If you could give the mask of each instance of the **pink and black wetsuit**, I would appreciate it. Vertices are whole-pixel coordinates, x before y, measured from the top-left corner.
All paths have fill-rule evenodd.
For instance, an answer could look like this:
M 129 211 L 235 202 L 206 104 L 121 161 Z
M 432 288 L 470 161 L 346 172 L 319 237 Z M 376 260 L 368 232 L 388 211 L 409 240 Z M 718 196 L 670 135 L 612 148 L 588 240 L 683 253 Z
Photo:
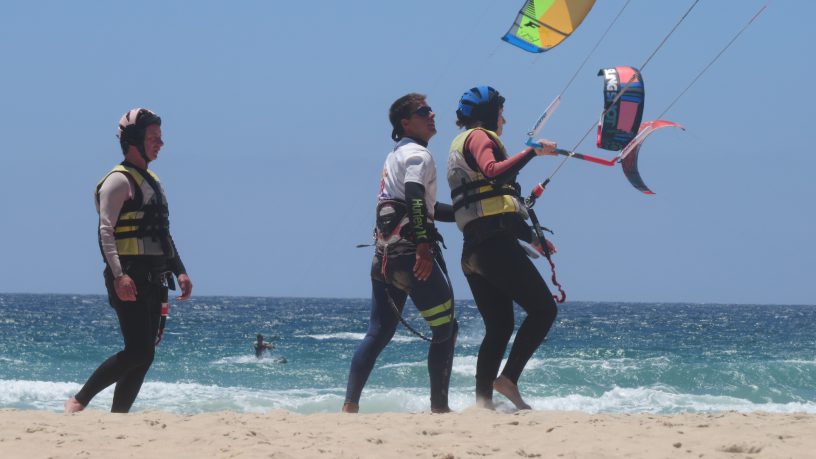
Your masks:
M 493 386 L 515 325 L 513 302 L 519 304 L 527 314 L 518 331 L 502 374 L 516 384 L 526 364 L 545 338 L 557 315 L 557 306 L 545 281 L 519 244 L 518 239 L 530 241 L 531 235 L 530 228 L 518 213 L 507 213 L 479 218 L 467 224 L 463 232 L 465 237 L 461 262 L 462 268 L 485 326 L 485 334 L 479 350 L 476 372 L 476 394 L 479 399 L 492 400 Z M 502 148 L 482 130 L 474 130 L 465 141 L 465 159 L 469 166 L 497 184 L 513 184 L 520 169 L 535 157 L 535 151 L 529 148 L 511 157 L 505 157 Z

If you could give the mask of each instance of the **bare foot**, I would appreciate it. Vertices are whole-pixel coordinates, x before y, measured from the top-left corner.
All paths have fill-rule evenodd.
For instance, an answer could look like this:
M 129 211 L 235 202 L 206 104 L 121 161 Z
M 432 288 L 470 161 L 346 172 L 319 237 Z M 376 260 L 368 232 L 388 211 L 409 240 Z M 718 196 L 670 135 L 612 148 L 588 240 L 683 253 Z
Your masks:
M 78 402 L 73 396 L 64 402 L 64 413 L 68 414 L 78 412 L 84 410 L 85 406 Z
M 511 381 L 506 376 L 500 376 L 494 381 L 493 386 L 495 390 L 507 398 L 520 410 L 528 410 L 532 409 L 530 405 L 523 401 L 519 391 L 518 386 Z
M 342 411 L 344 413 L 358 413 L 359 411 L 359 405 L 360 404 L 347 402 L 343 404 Z

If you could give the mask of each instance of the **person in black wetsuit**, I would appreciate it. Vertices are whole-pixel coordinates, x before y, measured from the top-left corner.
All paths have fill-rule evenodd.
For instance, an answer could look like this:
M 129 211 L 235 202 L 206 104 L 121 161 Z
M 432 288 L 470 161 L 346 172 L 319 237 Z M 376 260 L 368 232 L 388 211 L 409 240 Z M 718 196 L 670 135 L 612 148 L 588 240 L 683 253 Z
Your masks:
M 147 169 L 149 162 L 156 159 L 163 144 L 161 133 L 161 119 L 150 110 L 138 108 L 126 113 L 119 122 L 120 145 L 125 156 L 124 161 L 107 174 L 97 186 L 95 197 L 99 218 L 99 243 L 106 266 L 104 276 L 109 301 L 117 315 L 125 345 L 123 350 L 105 360 L 90 377 L 80 391 L 64 402 L 65 412 L 70 413 L 83 410 L 99 392 L 115 383 L 111 412 L 125 413 L 131 409 L 154 358 L 155 350 L 163 329 L 163 305 L 167 302 L 168 288 L 174 288 L 173 274 L 177 279 L 182 292 L 179 300 L 188 300 L 192 291 L 192 284 L 169 232 L 169 214 L 164 192 L 156 175 Z
M 476 399 L 478 405 L 493 408 L 493 389 L 511 400 L 518 409 L 530 409 L 518 390 L 518 380 L 526 364 L 546 336 L 557 314 L 557 307 L 546 283 L 518 241 L 522 240 L 533 244 L 541 253 L 544 242 L 552 253 L 556 249 L 547 241 L 539 241 L 525 221 L 529 216 L 520 196 L 516 176 L 521 168 L 538 155 L 554 155 L 555 143 L 539 139 L 540 148 L 528 148 L 513 156 L 508 155 L 500 139 L 504 124 L 503 109 L 504 98 L 494 89 L 488 86 L 474 87 L 461 97 L 457 112 L 457 126 L 466 129 L 453 140 L 449 156 L 447 176 L 451 191 L 456 223 L 464 236 L 462 268 L 485 326 L 485 335 L 479 350 L 476 373 Z M 515 326 L 513 306 L 514 301 L 528 314 L 519 329 L 502 373 L 497 377 L 500 365 Z
M 449 412 L 448 395 L 454 348 L 458 327 L 454 314 L 452 290 L 447 278 L 434 221 L 453 221 L 452 206 L 436 202 L 437 183 L 435 163 L 427 147 L 429 139 L 436 133 L 435 116 L 424 95 L 412 93 L 395 100 L 388 115 L 393 128 L 392 139 L 397 143 L 385 160 L 376 210 L 375 253 L 371 266 L 372 298 L 368 332 L 352 358 L 343 412 L 358 413 L 361 393 L 379 355 L 394 335 L 408 295 L 432 330 L 428 356 L 431 396 L 431 411 L 437 413 Z
M 271 343 L 265 342 L 263 335 L 257 333 L 256 340 L 254 346 L 256 358 L 262 358 L 263 354 L 267 349 L 271 350 L 274 349 L 274 345 Z

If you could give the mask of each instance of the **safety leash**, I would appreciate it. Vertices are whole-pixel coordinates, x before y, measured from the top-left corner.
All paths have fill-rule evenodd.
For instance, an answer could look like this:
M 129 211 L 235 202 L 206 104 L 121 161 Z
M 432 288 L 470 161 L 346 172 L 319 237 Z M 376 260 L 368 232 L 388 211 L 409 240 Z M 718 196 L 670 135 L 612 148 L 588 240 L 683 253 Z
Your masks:
M 162 340 L 165 327 L 169 313 L 168 290 L 167 286 L 162 286 L 162 299 L 159 326 L 157 334 L 154 345 L 158 346 Z
M 537 217 L 534 211 L 531 207 L 527 207 L 528 213 L 533 224 L 533 228 L 541 244 L 543 254 L 549 263 L 551 268 L 551 280 L 553 284 L 559 292 L 559 295 L 552 295 L 553 299 L 560 304 L 565 302 L 566 298 L 566 293 L 557 279 L 555 262 L 553 262 L 549 248 L 541 226 Z
M 392 310 L 404 327 L 413 334 L 425 341 L 432 343 L 443 343 L 453 338 L 457 327 L 452 326 L 449 335 L 443 339 L 437 341 L 424 335 L 411 326 L 404 318 L 401 312 L 392 299 L 386 283 L 385 293 Z M 449 287 L 450 293 L 452 309 L 451 313 L 452 317 L 451 321 L 455 320 L 455 304 L 452 286 L 446 266 L 438 249 L 438 244 L 435 244 L 436 247 L 435 260 L 439 265 L 444 274 Z

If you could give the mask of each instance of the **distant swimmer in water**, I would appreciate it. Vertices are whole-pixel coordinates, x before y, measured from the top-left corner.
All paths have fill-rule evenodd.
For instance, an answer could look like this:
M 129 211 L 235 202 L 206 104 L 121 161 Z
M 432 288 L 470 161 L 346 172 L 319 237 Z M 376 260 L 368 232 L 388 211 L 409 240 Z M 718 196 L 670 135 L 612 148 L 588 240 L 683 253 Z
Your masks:
M 274 344 L 263 341 L 263 335 L 257 333 L 257 339 L 254 344 L 255 354 L 257 358 L 261 359 L 266 349 L 270 350 L 274 349 Z

